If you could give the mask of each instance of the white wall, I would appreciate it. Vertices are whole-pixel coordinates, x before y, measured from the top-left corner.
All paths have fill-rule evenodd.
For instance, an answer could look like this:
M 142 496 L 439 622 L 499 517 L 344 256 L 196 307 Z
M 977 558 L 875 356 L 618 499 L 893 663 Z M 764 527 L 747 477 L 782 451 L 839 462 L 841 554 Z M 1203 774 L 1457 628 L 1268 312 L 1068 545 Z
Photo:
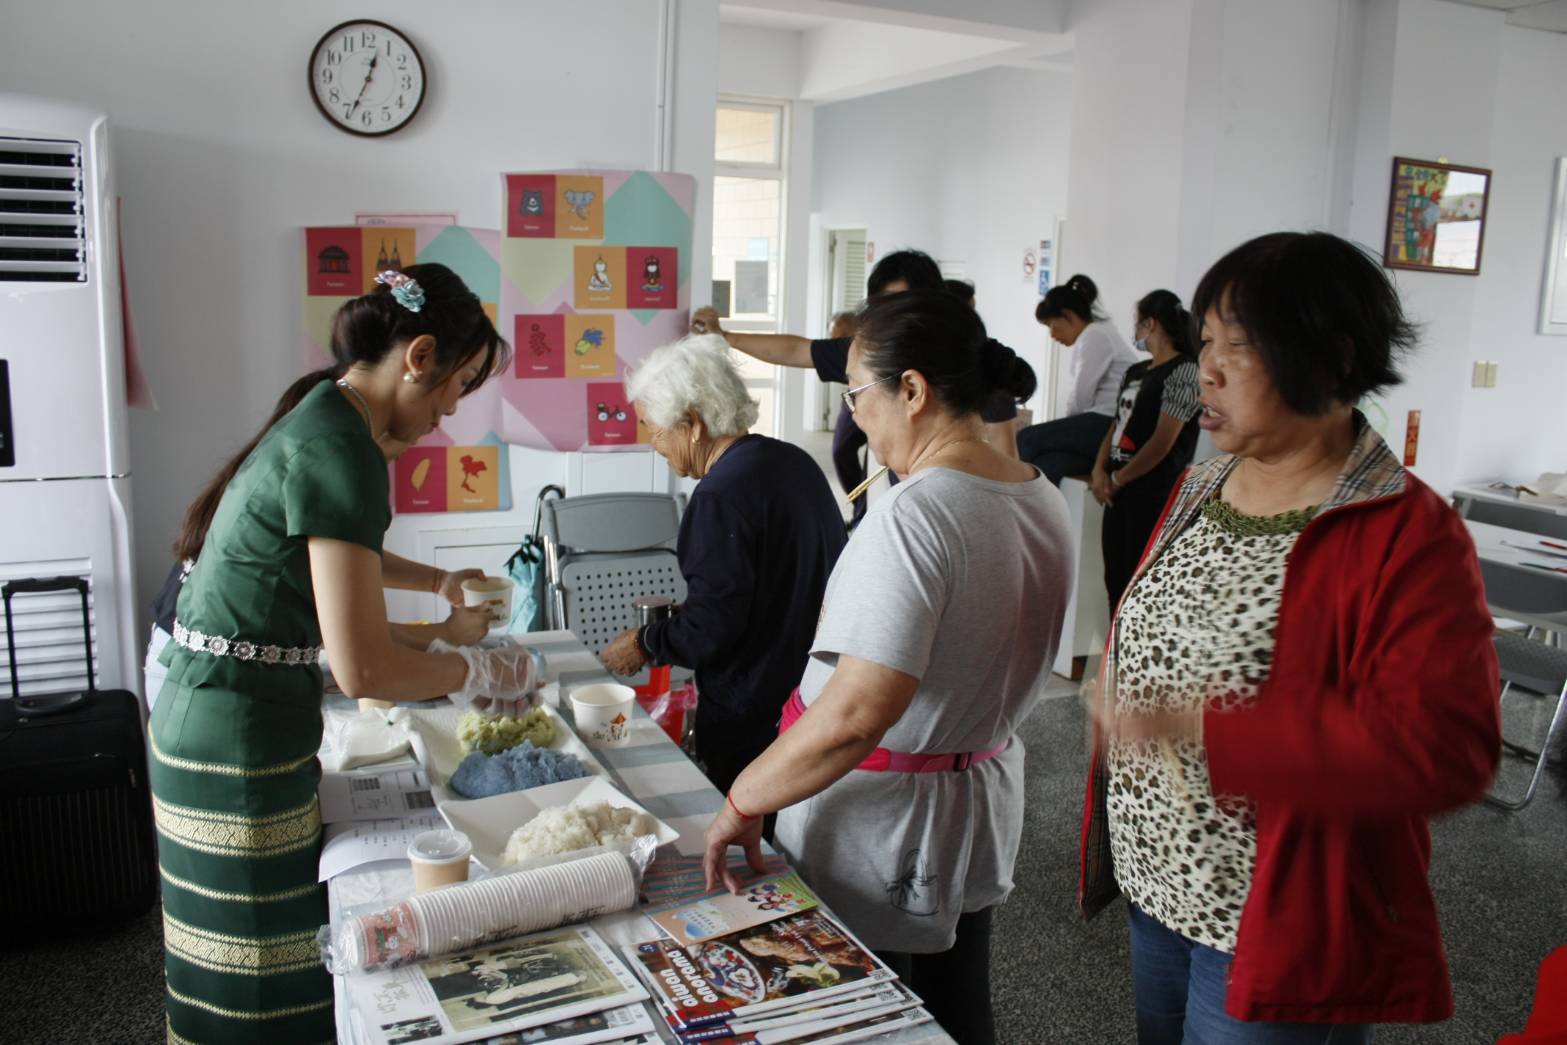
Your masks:
M 720 24 L 717 60 L 717 80 L 720 92 L 732 95 L 745 95 L 763 98 L 789 99 L 798 96 L 800 83 L 801 32 L 726 24 Z
M 1110 316 L 1120 325 L 1137 294 L 1162 285 L 1188 298 L 1204 270 L 1226 250 L 1265 230 L 1327 228 L 1381 253 L 1393 155 L 1439 159 L 1496 169 L 1482 276 L 1394 273 L 1407 311 L 1423 326 L 1420 349 L 1405 363 L 1405 383 L 1381 398 L 1388 442 L 1401 454 L 1408 410 L 1422 411 L 1417 474 L 1441 491 L 1463 477 L 1498 474 L 1520 479 L 1567 466 L 1567 432 L 1558 419 L 1561 389 L 1567 386 L 1567 344 L 1534 335 L 1553 157 L 1567 152 L 1561 113 L 1567 106 L 1567 42 L 1559 35 L 1507 28 L 1501 13 L 1434 0 L 1354 0 L 1301 4 L 1288 0 L 1097 0 L 1074 11 L 1075 54 L 1067 227 L 1062 272 L 1086 271 L 1100 284 Z M 1468 389 L 1473 359 L 1502 360 L 1498 389 Z
M 921 248 L 940 260 L 961 261 L 978 289 L 977 306 L 993 336 L 1023 353 L 1044 381 L 1046 336 L 1033 319 L 1038 287 L 1022 278 L 1024 248 L 1051 234 L 1053 219 L 1064 212 L 1067 186 L 1065 119 L 1070 81 L 1068 74 L 998 68 L 846 102 L 817 106 L 813 208 L 818 228 L 866 227 L 880 257 L 902 247 Z M 821 281 L 820 260 L 812 257 L 811 280 Z
M 443 6 L 388 0 L 371 9 L 342 0 L 272 6 L 262 13 L 238 2 L 64 0 L 27 9 L 0 39 L 0 89 L 77 100 L 108 112 L 124 210 L 124 245 L 140 341 L 161 412 L 131 412 L 138 578 L 145 602 L 169 568 L 168 545 L 185 504 L 226 453 L 246 440 L 301 363 L 297 227 L 351 220 L 355 210 L 455 210 L 463 223 L 494 227 L 500 219 L 499 172 L 518 169 L 655 166 L 657 4 L 647 0 L 602 0 L 588 17 L 579 5 L 480 0 Z M 420 47 L 432 86 L 423 110 L 409 128 L 383 141 L 354 138 L 327 125 L 307 95 L 302 72 L 318 37 L 338 22 L 368 15 L 404 29 Z M 678 38 L 673 167 L 699 177 L 692 287 L 710 282 L 712 140 L 717 36 L 717 0 L 681 0 Z M 485 525 L 530 521 L 537 486 L 565 479 L 566 455 L 522 451 L 513 455 L 514 512 L 440 517 L 442 525 Z
M 1460 479 L 1506 477 L 1518 481 L 1532 479 L 1544 471 L 1567 472 L 1567 425 L 1563 409 L 1567 386 L 1567 337 L 1536 334 L 1555 160 L 1567 152 L 1567 36 L 1503 26 L 1500 31 L 1500 57 L 1494 110 L 1490 117 L 1491 145 L 1488 158 L 1494 177 L 1481 272 L 1474 291 L 1469 358 L 1500 362 L 1496 388 L 1460 390 L 1464 421 L 1457 470 Z

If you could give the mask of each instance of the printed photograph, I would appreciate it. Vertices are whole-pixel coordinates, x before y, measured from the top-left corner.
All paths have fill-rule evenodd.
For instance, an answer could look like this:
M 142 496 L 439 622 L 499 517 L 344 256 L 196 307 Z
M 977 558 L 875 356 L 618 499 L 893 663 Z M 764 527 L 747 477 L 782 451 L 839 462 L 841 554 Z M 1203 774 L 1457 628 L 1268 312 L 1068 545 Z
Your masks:
M 530 938 L 523 942 L 453 958 L 428 961 L 420 966 L 449 1020 L 459 1032 L 596 999 L 613 998 L 626 990 L 612 971 L 578 932 L 569 931 Z

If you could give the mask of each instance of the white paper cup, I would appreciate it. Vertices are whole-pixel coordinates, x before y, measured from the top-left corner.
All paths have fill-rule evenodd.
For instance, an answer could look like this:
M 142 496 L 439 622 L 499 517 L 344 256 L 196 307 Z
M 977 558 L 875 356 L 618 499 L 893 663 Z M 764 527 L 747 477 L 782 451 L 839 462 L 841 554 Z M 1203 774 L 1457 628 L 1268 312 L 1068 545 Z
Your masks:
M 612 683 L 586 685 L 571 691 L 570 698 L 578 733 L 591 747 L 619 747 L 629 743 L 635 692 L 631 687 Z
M 467 579 L 461 584 L 465 605 L 469 607 L 482 606 L 487 607 L 492 628 L 510 623 L 514 583 L 507 577 L 488 577 L 483 579 Z
M 472 852 L 472 844 L 467 835 L 461 832 L 442 829 L 424 832 L 416 836 L 408 847 L 407 854 L 412 866 L 416 892 L 422 892 L 442 886 L 466 881 L 469 873 L 469 858 Z

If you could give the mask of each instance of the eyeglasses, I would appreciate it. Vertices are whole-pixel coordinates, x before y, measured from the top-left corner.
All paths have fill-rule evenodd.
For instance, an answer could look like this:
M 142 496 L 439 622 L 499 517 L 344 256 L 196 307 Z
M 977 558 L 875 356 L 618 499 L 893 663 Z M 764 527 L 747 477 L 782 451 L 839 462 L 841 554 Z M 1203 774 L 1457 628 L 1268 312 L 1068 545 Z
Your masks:
M 858 394 L 877 385 L 899 379 L 901 374 L 889 376 L 846 390 L 841 394 L 842 400 L 846 408 L 852 415 L 856 409 L 855 403 Z

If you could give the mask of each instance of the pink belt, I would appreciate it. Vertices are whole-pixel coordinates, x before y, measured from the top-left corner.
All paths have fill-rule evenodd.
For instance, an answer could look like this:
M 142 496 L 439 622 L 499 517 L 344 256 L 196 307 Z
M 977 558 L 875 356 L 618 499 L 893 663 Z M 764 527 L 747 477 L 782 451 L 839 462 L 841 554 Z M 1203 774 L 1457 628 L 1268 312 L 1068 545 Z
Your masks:
M 973 765 L 995 757 L 1006 749 L 1010 740 L 990 748 L 972 752 L 933 754 L 915 754 L 898 752 L 877 746 L 856 768 L 874 772 L 926 772 L 963 771 Z M 779 734 L 784 733 L 795 724 L 804 713 L 806 709 L 797 687 L 791 694 L 783 709 L 779 725 Z

